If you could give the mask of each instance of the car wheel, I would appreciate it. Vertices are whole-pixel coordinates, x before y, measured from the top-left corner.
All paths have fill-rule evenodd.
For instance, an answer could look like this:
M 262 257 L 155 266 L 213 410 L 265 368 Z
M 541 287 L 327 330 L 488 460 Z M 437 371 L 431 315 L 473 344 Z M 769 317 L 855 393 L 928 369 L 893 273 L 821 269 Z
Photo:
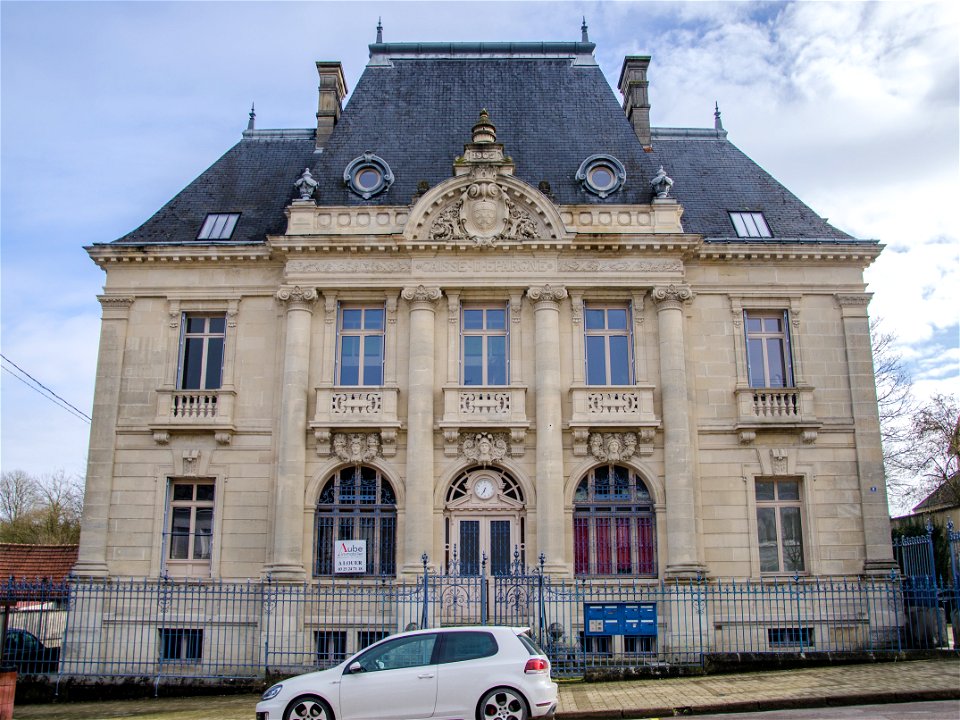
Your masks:
M 334 716 L 329 706 L 325 701 L 318 697 L 313 695 L 304 695 L 296 698 L 288 705 L 284 715 L 284 720 L 334 720 Z
M 489 691 L 484 695 L 479 705 L 478 720 L 528 720 L 529 716 L 524 698 L 515 690 L 503 688 L 498 688 Z

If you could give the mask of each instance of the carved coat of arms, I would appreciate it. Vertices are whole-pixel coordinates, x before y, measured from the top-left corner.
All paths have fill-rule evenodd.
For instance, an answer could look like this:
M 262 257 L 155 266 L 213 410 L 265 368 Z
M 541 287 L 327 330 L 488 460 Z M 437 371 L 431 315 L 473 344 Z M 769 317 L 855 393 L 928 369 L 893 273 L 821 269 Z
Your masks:
M 502 190 L 494 182 L 479 182 L 469 186 L 463 196 L 460 211 L 460 219 L 463 227 L 468 236 L 483 239 L 493 238 L 501 234 L 505 225 L 507 210 Z

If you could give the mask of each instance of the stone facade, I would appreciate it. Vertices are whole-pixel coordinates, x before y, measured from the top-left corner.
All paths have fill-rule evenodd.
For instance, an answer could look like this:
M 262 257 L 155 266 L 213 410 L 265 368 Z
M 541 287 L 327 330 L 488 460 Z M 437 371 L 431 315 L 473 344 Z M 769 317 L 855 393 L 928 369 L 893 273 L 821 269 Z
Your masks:
M 402 576 L 420 572 L 423 553 L 437 570 L 470 553 L 520 552 L 531 565 L 542 554 L 551 575 L 639 575 L 653 582 L 668 578 L 851 575 L 888 572 L 892 565 L 863 272 L 879 253 L 879 245 L 842 237 L 826 242 L 779 238 L 716 241 L 686 224 L 682 176 L 664 197 L 623 192 L 598 201 L 562 202 L 520 177 L 508 143 L 497 143 L 496 114 L 462 129 L 463 154 L 450 153 L 447 178 L 406 201 L 328 205 L 323 186 L 305 199 L 295 185 L 304 165 L 290 166 L 284 229 L 254 242 L 109 243 L 87 249 L 106 274 L 101 341 L 78 576 L 270 578 L 295 581 L 330 578 L 319 566 L 318 504 L 325 487 L 344 470 L 364 467 L 390 487 L 395 503 L 394 540 L 368 535 L 368 554 L 378 542 L 379 570 Z M 652 516 L 651 568 L 618 570 L 597 554 L 636 551 L 638 530 L 628 523 L 618 539 L 584 503 L 585 479 L 599 468 L 622 468 L 643 483 Z M 507 368 L 496 383 L 465 381 L 465 310 L 503 310 L 502 351 L 488 351 L 479 364 Z M 791 378 L 771 385 L 754 382 L 749 328 L 753 318 L 781 318 Z M 183 387 L 190 319 L 209 319 L 222 346 L 221 375 L 205 389 Z M 342 381 L 346 365 L 344 310 L 377 310 L 372 335 L 380 354 L 360 350 L 359 373 L 370 372 L 374 382 Z M 593 333 L 594 313 L 612 309 L 628 319 L 614 331 Z M 758 483 L 788 481 L 798 494 L 759 498 Z M 341 117 L 330 111 L 320 143 L 336 141 Z M 320 104 L 339 108 L 338 83 L 325 83 Z M 601 357 L 611 366 L 599 384 L 587 364 Z M 790 550 L 803 555 L 770 571 L 770 561 Z M 249 131 L 244 142 L 283 142 Z M 173 487 L 195 494 L 178 506 Z M 217 362 L 207 344 L 197 358 Z M 774 518 L 773 536 L 757 525 Z M 320 77 L 338 76 L 328 62 Z

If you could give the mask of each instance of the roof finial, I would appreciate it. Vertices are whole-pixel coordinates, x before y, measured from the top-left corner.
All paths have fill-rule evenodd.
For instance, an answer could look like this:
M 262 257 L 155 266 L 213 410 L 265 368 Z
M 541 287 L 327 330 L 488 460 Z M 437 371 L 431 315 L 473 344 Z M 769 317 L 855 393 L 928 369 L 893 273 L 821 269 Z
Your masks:
M 247 130 L 255 130 L 255 120 L 256 116 L 255 111 L 255 106 L 252 102 L 251 109 L 249 115 L 248 125 Z
M 581 29 L 581 42 L 585 43 L 589 42 L 588 33 L 588 27 L 585 20 L 585 15 L 583 18 Z
M 378 21 L 376 39 L 376 43 L 383 43 L 383 33 L 382 18 L 378 16 Z
M 715 120 L 715 130 L 720 131 L 724 130 L 721 120 L 721 111 L 720 113 L 718 102 L 715 102 L 715 114 L 714 112 Z
M 472 130 L 472 143 L 496 143 L 496 130 L 490 119 L 489 114 L 485 108 L 480 111 L 478 120 Z

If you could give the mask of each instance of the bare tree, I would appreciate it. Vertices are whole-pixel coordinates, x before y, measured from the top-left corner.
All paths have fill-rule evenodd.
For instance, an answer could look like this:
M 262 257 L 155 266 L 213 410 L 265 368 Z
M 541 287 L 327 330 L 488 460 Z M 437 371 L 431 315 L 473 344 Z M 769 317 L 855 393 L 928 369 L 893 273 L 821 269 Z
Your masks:
M 937 504 L 945 503 L 954 504 L 960 503 L 960 419 L 958 398 L 953 395 L 937 394 L 913 413 L 909 427 L 909 442 L 895 460 L 900 478 L 911 478 L 911 484 L 901 481 L 904 497 L 915 503 L 924 499 L 934 492 L 938 492 Z
M 38 497 L 36 480 L 32 476 L 21 470 L 14 470 L 0 474 L 0 521 L 7 523 L 14 523 L 24 517 L 36 507 Z
M 63 470 L 38 478 L 19 470 L 3 473 L 0 479 L 0 541 L 31 544 L 73 544 L 78 543 L 83 495 L 82 481 L 78 478 L 67 474 Z
M 904 366 L 901 353 L 896 349 L 897 336 L 884 330 L 882 318 L 873 318 L 870 323 L 873 359 L 885 467 L 889 473 L 896 470 L 895 458 L 904 451 L 904 443 L 909 437 L 909 420 L 915 408 L 915 401 L 912 394 L 912 378 Z

